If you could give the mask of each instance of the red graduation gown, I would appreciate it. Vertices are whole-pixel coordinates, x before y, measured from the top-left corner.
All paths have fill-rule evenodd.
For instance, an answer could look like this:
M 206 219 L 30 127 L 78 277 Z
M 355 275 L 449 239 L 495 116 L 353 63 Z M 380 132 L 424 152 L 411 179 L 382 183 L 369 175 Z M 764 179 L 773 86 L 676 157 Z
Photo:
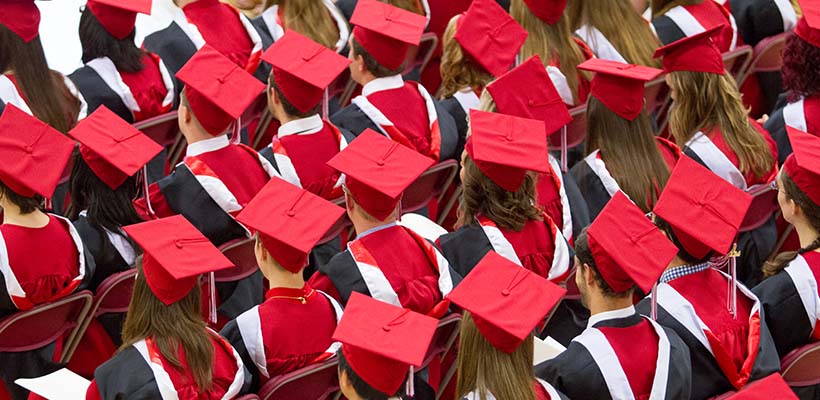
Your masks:
M 728 10 L 711 0 L 708 0 L 695 4 L 674 7 L 662 15 L 653 19 L 652 23 L 659 38 L 663 44 L 668 44 L 704 31 L 720 25 L 726 25 L 716 39 L 716 44 L 722 53 L 734 50 L 737 46 L 742 44 L 742 40 L 739 36 L 735 19 Z

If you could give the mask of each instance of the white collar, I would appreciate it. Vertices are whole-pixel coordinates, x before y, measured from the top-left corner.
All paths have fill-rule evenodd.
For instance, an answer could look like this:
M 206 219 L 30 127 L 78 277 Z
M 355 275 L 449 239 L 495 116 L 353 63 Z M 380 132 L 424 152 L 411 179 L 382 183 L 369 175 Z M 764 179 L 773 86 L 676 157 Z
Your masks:
M 209 139 L 199 141 L 188 145 L 186 152 L 186 157 L 198 156 L 204 153 L 215 151 L 227 147 L 230 143 L 227 135 L 224 134 L 219 136 Z
M 306 118 L 293 120 L 281 125 L 278 130 L 278 137 L 281 138 L 289 135 L 300 134 L 310 134 L 318 132 L 322 129 L 324 125 L 321 117 L 318 113 L 314 115 Z
M 377 78 L 363 86 L 362 91 L 362 96 L 368 96 L 371 94 L 381 91 L 400 88 L 404 85 L 403 77 L 399 74 L 392 76 Z
M 596 314 L 591 316 L 588 321 L 587 328 L 591 328 L 596 324 L 603 321 L 614 319 L 625 318 L 633 315 L 636 313 L 633 305 L 625 308 L 603 312 Z

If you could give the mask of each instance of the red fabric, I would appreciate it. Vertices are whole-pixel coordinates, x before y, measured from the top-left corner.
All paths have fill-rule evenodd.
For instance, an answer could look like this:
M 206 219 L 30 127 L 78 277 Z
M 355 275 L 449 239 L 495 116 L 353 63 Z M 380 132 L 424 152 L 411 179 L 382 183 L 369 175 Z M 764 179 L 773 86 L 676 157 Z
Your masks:
M 200 154 L 196 158 L 206 164 L 226 186 L 235 197 L 240 205 L 244 207 L 262 188 L 270 178 L 261 166 L 258 158 L 245 149 L 237 145 L 230 145 L 221 149 Z
M 149 186 L 149 198 L 154 215 L 151 215 L 144 197 L 140 197 L 133 202 L 135 208 L 137 212 L 143 220 L 149 220 L 171 216 L 175 214 L 168 204 L 157 183 L 154 183 Z
M 725 25 L 720 33 L 715 36 L 715 42 L 722 53 L 728 52 L 730 49 L 733 35 L 737 35 L 737 46 L 741 46 L 742 40 L 738 31 L 732 29 L 729 12 L 714 1 L 704 1 L 698 4 L 682 6 L 707 30 L 720 25 Z
M 543 173 L 539 173 L 536 185 L 536 189 L 537 203 L 548 216 L 555 222 L 559 229 L 563 229 L 564 220 L 563 211 L 563 204 L 561 200 L 560 192 L 561 182 L 558 176 L 558 172 L 550 168 L 550 171 Z
M 436 93 L 441 83 L 440 66 L 442 47 L 442 38 L 450 19 L 454 16 L 466 11 L 472 0 L 428 0 L 428 4 L 430 8 L 430 19 L 427 30 L 435 33 L 439 40 L 432 57 L 427 66 L 421 73 L 421 82 L 430 93 Z
M 303 188 L 317 195 L 330 200 L 340 197 L 342 193 L 340 189 L 334 187 L 341 174 L 326 164 L 334 156 L 339 153 L 339 140 L 338 129 L 325 120 L 323 129 L 317 133 L 302 135 L 288 135 L 278 140 L 293 164 Z
M 140 108 L 140 111 L 134 113 L 136 122 L 146 119 L 168 112 L 172 104 L 163 107 L 163 101 L 167 94 L 167 89 L 162 78 L 159 65 L 161 61 L 157 55 L 150 53 L 146 53 L 143 57 L 143 64 L 144 68 L 140 71 L 134 73 L 120 72 L 123 81 L 130 89 Z
M 662 70 L 649 67 L 600 59 L 590 59 L 579 65 L 577 69 L 595 72 L 595 75 L 591 82 L 591 89 L 592 95 L 621 117 L 630 121 L 635 119 L 644 110 L 644 88 L 647 83 L 661 74 Z
M 442 299 L 438 284 L 438 272 L 428 259 L 426 255 L 414 238 L 407 233 L 403 227 L 395 226 L 369 234 L 359 240 L 364 247 L 368 250 L 373 259 L 397 294 L 402 307 L 424 314 L 432 310 Z
M 548 224 L 553 222 L 549 220 L 542 221 L 530 220 L 525 224 L 523 229 L 519 232 L 498 227 L 504 236 L 511 244 L 523 267 L 537 274 L 547 280 L 552 265 L 555 251 L 555 234 Z
M 418 153 L 427 155 L 439 150 L 432 147 L 431 133 L 425 100 L 420 95 L 417 88 L 410 83 L 405 82 L 404 86 L 400 88 L 385 90 L 368 95 L 367 99 L 387 117 L 407 140 Z
M 251 61 L 251 53 L 253 49 L 253 44 L 243 24 L 239 19 L 238 14 L 230 5 L 221 3 L 217 0 L 200 0 L 187 4 L 183 9 L 188 20 L 197 27 L 206 43 L 214 48 L 240 66 L 251 72 L 257 68 L 253 63 L 258 63 L 258 59 Z M 218 25 L 213 21 L 219 21 Z
M 658 336 L 648 321 L 644 320 L 633 326 L 621 328 L 613 327 L 604 327 L 598 328 L 604 335 L 613 349 L 629 383 L 636 400 L 644 400 L 649 399 L 652 389 L 658 355 Z
M 50 222 L 43 228 L 30 228 L 7 224 L 0 225 L 0 230 L 5 240 L 10 265 L 18 282 L 26 294 L 25 302 L 34 305 L 44 303 L 66 296 L 75 288 L 78 282 L 72 282 L 79 274 L 79 255 L 76 246 L 63 222 L 53 215 L 49 215 Z M 7 282 L 10 277 L 5 277 Z
M 95 369 L 115 355 L 117 348 L 110 337 L 107 332 L 97 319 L 93 319 L 90 323 L 68 365 L 67 368 L 76 373 L 87 378 L 93 378 Z
M 37 37 L 39 32 L 40 14 L 38 7 L 30 0 L 6 0 L 3 5 L 3 12 L 0 16 L 0 25 L 3 25 L 27 43 Z
M 309 280 L 307 284 L 317 290 L 320 290 L 340 302 L 342 301 L 341 296 L 333 283 L 328 276 L 318 271 L 316 271 Z
M 691 303 L 697 315 L 709 329 L 708 338 L 721 368 L 730 380 L 748 365 L 749 371 L 757 353 L 757 347 L 756 343 L 759 338 L 751 328 L 750 315 L 753 304 L 752 300 L 738 292 L 737 301 L 737 320 L 730 314 L 727 306 L 728 302 L 727 279 L 715 269 L 708 269 L 702 272 L 688 275 L 669 282 L 669 284 Z M 749 346 L 754 342 L 756 346 Z
M 682 155 L 681 149 L 673 142 L 669 140 L 659 137 L 655 137 L 656 144 L 670 170 L 671 171 L 675 166 L 678 160 Z
M 807 132 L 820 136 L 820 96 L 804 98 L 803 106 L 807 127 Z
M 766 130 L 759 124 L 751 119 L 749 119 L 750 123 L 761 135 L 766 141 L 771 151 L 773 159 L 773 163 L 769 172 L 760 178 L 755 177 L 751 171 L 745 173 L 744 176 L 746 180 L 747 186 L 771 182 L 776 176 L 778 171 L 777 162 L 777 145 Z M 738 168 L 740 164 L 737 156 L 728 145 L 719 129 L 720 128 L 716 128 L 707 134 L 709 138 L 722 153 Z
M 161 358 L 160 354 L 148 340 L 145 341 L 149 346 L 149 355 L 154 349 L 156 356 L 162 364 L 178 394 L 180 400 L 198 399 L 202 400 L 221 399 L 233 381 L 237 372 L 237 361 L 232 352 L 232 348 L 222 339 L 211 336 L 211 341 L 214 347 L 214 361 L 212 365 L 212 387 L 207 391 L 200 394 L 193 377 L 188 368 L 183 349 L 180 347 L 178 355 L 182 368 L 178 370 Z
M 92 380 L 89 387 L 88 388 L 86 394 L 86 400 L 102 400 L 100 393 L 95 380 Z
M 267 292 L 265 302 L 259 306 L 262 336 L 269 376 L 273 377 L 290 372 L 322 359 L 332 342 L 331 338 L 336 327 L 336 317 L 334 309 L 327 298 L 306 284 L 303 289 L 274 288 Z M 291 297 L 306 297 L 304 305 L 300 300 L 285 298 L 277 298 L 278 296 Z M 260 375 L 262 385 L 269 379 Z

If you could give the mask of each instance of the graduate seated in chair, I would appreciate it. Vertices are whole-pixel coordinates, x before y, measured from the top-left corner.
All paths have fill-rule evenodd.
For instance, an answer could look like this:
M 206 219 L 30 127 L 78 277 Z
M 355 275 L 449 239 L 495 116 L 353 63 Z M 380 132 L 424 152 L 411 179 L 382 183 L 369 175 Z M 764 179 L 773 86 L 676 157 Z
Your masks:
M 252 387 L 255 392 L 272 377 L 287 373 L 334 356 L 338 348 L 331 337 L 342 314 L 342 308 L 335 299 L 305 283 L 302 272 L 308 262 L 308 254 L 325 233 L 344 213 L 344 209 L 278 178 L 273 178 L 238 217 L 241 222 L 258 231 L 256 241 L 256 259 L 270 286 L 265 296 L 265 302 L 242 314 L 223 328 L 221 333 L 237 350 L 254 379 Z
M 780 364 L 777 352 L 766 322 L 766 314 L 757 297 L 733 276 L 734 264 L 732 258 L 738 255 L 733 245 L 737 239 L 738 229 L 751 202 L 751 197 L 688 157 L 681 157 L 654 209 L 654 222 L 678 248 L 677 253 L 661 277 L 657 289 L 657 322 L 675 331 L 689 348 L 692 362 L 692 399 L 703 399 L 741 388 L 748 383 L 779 370 Z M 641 314 L 650 315 L 652 307 L 648 299 L 644 299 L 636 306 Z M 728 274 L 718 270 L 726 263 Z
M 590 309 L 590 318 L 586 330 L 573 340 L 566 351 L 536 367 L 536 375 L 550 383 L 573 399 L 579 398 L 612 399 L 688 399 L 691 391 L 691 371 L 688 347 L 674 331 L 638 314 L 633 306 L 633 295 L 636 289 L 648 294 L 676 251 L 675 247 L 622 192 L 618 192 L 606 206 L 597 220 L 576 239 L 576 253 L 578 268 L 576 279 L 584 304 Z
M 418 82 L 406 81 L 401 76 L 410 47 L 418 45 L 426 22 L 424 17 L 375 0 L 363 0 L 358 2 L 351 20 L 354 27 L 350 41 L 351 78 L 363 86 L 361 95 L 352 100 L 352 104 L 333 115 L 330 120 L 337 126 L 349 130 L 358 135 L 370 128 L 436 161 L 454 158 L 458 137 L 457 127 L 451 115 L 435 101 L 431 95 Z
M 331 160 L 329 165 L 343 173 L 347 213 L 357 233 L 356 238 L 347 244 L 347 250 L 335 256 L 312 276 L 309 283 L 312 287 L 325 291 L 345 305 L 353 292 L 364 293 L 383 301 L 421 313 L 440 317 L 447 312 L 448 304 L 441 299 L 453 288 L 454 273 L 445 258 L 432 243 L 413 231 L 399 224 L 400 204 L 403 191 L 434 162 L 430 159 L 373 131 L 367 131 Z

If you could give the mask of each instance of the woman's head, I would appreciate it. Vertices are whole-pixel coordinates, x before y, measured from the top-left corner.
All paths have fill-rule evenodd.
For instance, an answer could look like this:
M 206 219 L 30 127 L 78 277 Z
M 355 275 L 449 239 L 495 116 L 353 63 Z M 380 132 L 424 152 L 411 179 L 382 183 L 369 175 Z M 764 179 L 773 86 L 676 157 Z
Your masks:
M 136 46 L 134 40 L 136 30 L 132 31 L 129 35 L 122 39 L 118 39 L 109 33 L 92 12 L 87 7 L 82 13 L 79 26 L 79 36 L 82 49 L 82 62 L 86 63 L 98 58 L 109 57 L 119 71 L 133 73 L 143 69 L 142 59 L 145 52 Z
M 669 128 L 678 145 L 683 146 L 699 131 L 707 133 L 715 129 L 719 129 L 727 143 L 739 159 L 739 170 L 745 174 L 750 173 L 759 178 L 765 176 L 770 170 L 775 160 L 768 145 L 763 137 L 751 123 L 734 79 L 728 72 L 722 75 L 702 72 L 682 71 L 672 71 L 666 77 L 674 96 L 669 119 Z
M 440 68 L 442 79 L 441 87 L 439 91 L 440 97 L 443 98 L 451 96 L 458 91 L 466 87 L 474 88 L 479 87 L 483 88 L 493 79 L 492 75 L 478 65 L 473 63 L 463 50 L 460 44 L 454 38 L 456 31 L 457 22 L 460 16 L 456 14 L 449 22 L 443 36 L 443 46 L 441 63 Z
M 653 128 L 644 110 L 634 120 L 630 121 L 613 112 L 594 96 L 588 98 L 587 121 L 588 138 L 586 145 L 587 155 L 595 150 L 599 150 L 606 164 L 607 169 L 625 193 L 645 212 L 651 211 L 670 175 L 669 168 L 657 146 Z
M 152 292 L 146 281 L 142 266 L 143 258 L 139 257 L 136 261 L 138 273 L 135 282 L 131 300 L 124 324 L 122 334 L 123 344 L 120 349 L 124 349 L 143 339 L 152 338 L 156 344 L 164 360 L 180 372 L 185 372 L 179 356 L 181 347 L 185 356 L 185 362 L 195 381 L 196 385 L 201 392 L 210 388 L 212 384 L 212 368 L 214 356 L 214 348 L 207 332 L 207 326 L 201 315 L 201 296 L 199 284 L 195 286 L 188 294 L 178 301 L 167 306 Z
M 335 50 L 340 37 L 340 33 L 335 21 L 322 2 L 313 0 L 268 0 L 266 4 L 266 8 L 277 5 L 283 10 L 283 24 L 286 29 L 291 29 L 330 49 Z
M 782 69 L 783 87 L 787 91 L 788 100 L 793 102 L 798 100 L 802 97 L 820 96 L 820 69 L 817 68 L 820 63 L 820 49 L 806 41 L 797 35 L 789 35 L 786 42 L 786 46 L 783 52 L 783 65 Z
M 23 196 L 15 192 L 1 181 L 0 182 L 0 205 L 4 208 L 5 212 L 9 212 L 13 210 L 5 210 L 6 207 L 10 206 L 19 208 L 19 213 L 24 215 L 32 213 L 43 208 L 45 200 L 43 196 L 36 194 L 32 197 Z
M 536 400 L 533 388 L 534 377 L 532 368 L 533 354 L 533 335 L 527 338 L 510 354 L 498 350 L 488 341 L 478 329 L 470 313 L 465 311 L 461 324 L 458 360 L 458 376 L 457 397 L 461 398 L 471 392 L 488 394 L 492 393 L 496 399 Z
M 459 209 L 459 226 L 473 223 L 477 216 L 482 215 L 488 218 L 501 228 L 521 231 L 528 220 L 541 220 L 542 214 L 535 204 L 535 197 L 536 175 L 531 172 L 527 174 L 521 187 L 515 192 L 509 192 L 494 182 L 485 174 L 481 171 L 466 151 L 462 155 L 462 163 L 461 177 L 463 192 Z
M 820 204 L 815 202 L 802 190 L 798 186 L 784 168 L 777 176 L 777 188 L 778 192 L 777 199 L 784 219 L 792 225 L 807 227 L 820 234 Z M 772 260 L 765 263 L 762 269 L 765 278 L 776 274 L 781 271 L 800 254 L 820 248 L 820 236 L 808 245 L 803 247 L 797 251 L 790 251 L 779 254 Z

